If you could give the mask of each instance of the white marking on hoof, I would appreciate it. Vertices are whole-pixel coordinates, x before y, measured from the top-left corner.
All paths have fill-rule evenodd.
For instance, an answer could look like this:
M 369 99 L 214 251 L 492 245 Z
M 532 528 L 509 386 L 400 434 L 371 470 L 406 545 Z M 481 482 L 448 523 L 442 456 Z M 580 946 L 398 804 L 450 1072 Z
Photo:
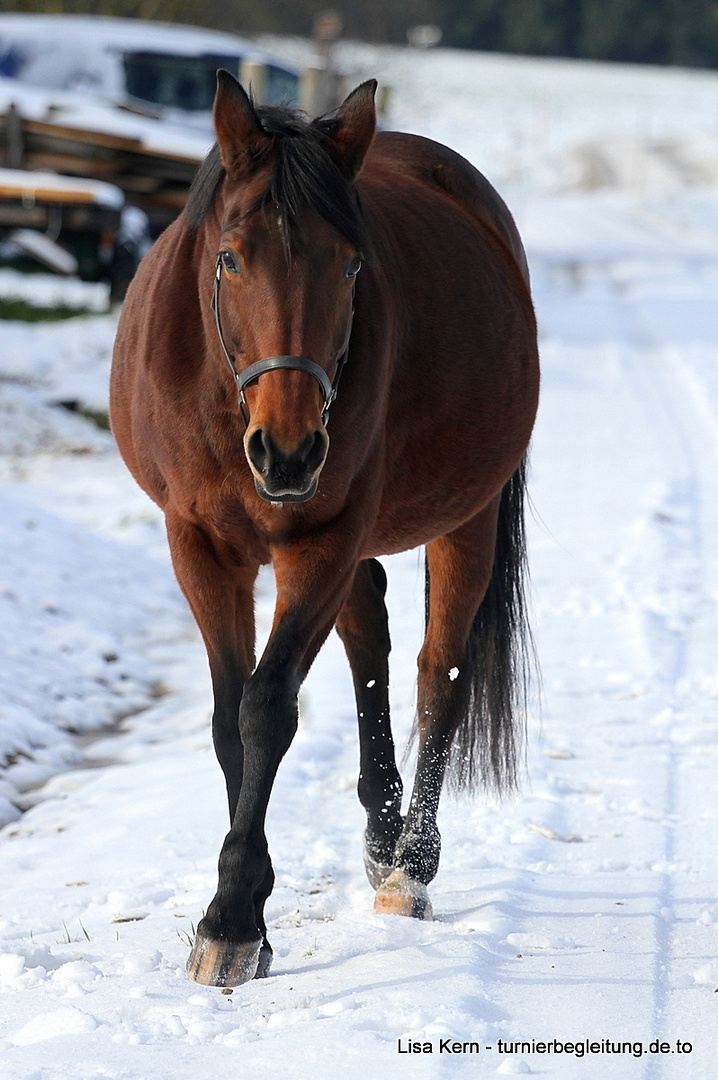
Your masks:
M 426 920 L 431 920 L 433 915 L 432 907 L 426 887 L 423 883 L 409 877 L 403 869 L 395 869 L 389 875 L 377 891 L 375 896 L 374 911 L 380 914 L 394 914 Z

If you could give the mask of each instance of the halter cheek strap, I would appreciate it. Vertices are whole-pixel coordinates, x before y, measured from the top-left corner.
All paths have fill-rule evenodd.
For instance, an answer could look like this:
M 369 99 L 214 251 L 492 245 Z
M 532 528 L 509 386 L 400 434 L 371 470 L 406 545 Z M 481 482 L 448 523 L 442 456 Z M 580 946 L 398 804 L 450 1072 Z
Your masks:
M 235 360 L 227 348 L 222 330 L 219 307 L 219 295 L 222 267 L 219 256 L 216 265 L 212 304 L 219 340 L 238 387 L 240 413 L 246 428 L 249 422 L 246 400 L 244 392 L 246 387 L 258 380 L 260 376 L 272 370 L 285 369 L 302 371 L 312 376 L 319 385 L 323 401 L 322 422 L 326 427 L 330 407 L 336 396 L 338 383 L 347 358 L 348 348 L 344 350 L 337 363 L 337 368 L 333 382 L 319 365 L 310 359 L 300 356 L 275 356 L 262 359 L 252 364 L 240 373 L 237 369 Z

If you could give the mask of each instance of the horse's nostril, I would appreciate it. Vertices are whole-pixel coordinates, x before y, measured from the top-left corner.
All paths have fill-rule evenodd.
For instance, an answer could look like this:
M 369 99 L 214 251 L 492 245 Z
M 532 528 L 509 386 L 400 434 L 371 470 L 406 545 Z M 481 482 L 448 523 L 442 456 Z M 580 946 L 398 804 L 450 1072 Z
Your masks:
M 246 451 L 248 458 L 258 473 L 265 475 L 270 470 L 272 459 L 272 440 L 261 428 L 257 428 L 247 440 Z
M 328 448 L 328 439 L 325 432 L 321 429 L 317 429 L 307 436 L 304 443 L 302 456 L 307 468 L 310 473 L 314 473 L 323 464 Z

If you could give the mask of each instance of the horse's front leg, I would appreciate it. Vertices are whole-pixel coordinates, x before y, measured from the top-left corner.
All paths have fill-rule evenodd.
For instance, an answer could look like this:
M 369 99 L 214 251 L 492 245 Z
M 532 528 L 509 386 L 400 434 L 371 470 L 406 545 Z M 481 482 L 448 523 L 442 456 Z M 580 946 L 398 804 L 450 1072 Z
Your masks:
M 245 683 L 254 666 L 254 610 L 253 591 L 257 568 L 256 564 L 240 565 L 236 553 L 224 551 L 204 530 L 168 511 L 167 530 L 175 573 L 201 632 L 206 646 L 214 694 L 212 729 L 214 748 L 225 778 L 231 823 L 235 816 L 243 780 L 244 754 L 239 725 L 239 711 Z M 253 896 L 255 923 L 262 938 L 262 953 L 256 966 L 258 974 L 266 974 L 271 960 L 271 949 L 267 940 L 262 908 L 273 886 L 271 864 L 267 863 L 266 871 Z M 202 956 L 195 944 L 188 969 L 191 976 L 202 978 Z
M 277 584 L 277 602 L 272 630 L 260 663 L 245 684 L 239 711 L 239 728 L 244 754 L 244 772 L 236 810 L 219 857 L 219 879 L 217 891 L 198 927 L 187 970 L 195 981 L 215 986 L 235 986 L 269 970 L 271 954 L 264 927 L 263 909 L 274 880 L 265 832 L 265 816 L 277 769 L 296 732 L 298 715 L 297 693 L 320 647 L 334 623 L 351 584 L 356 563 L 351 554 L 352 543 L 333 544 L 333 551 L 309 549 L 309 545 L 283 545 L 272 553 Z
M 214 748 L 226 782 L 230 821 L 235 813 L 242 781 L 244 755 L 238 725 L 238 714 L 245 682 L 254 667 L 254 646 L 255 636 L 253 591 L 258 568 L 256 564 L 238 565 L 236 557 L 227 557 L 201 528 L 169 512 L 167 516 L 167 531 L 175 574 L 202 634 L 207 652 L 213 688 L 214 702 L 212 729 Z

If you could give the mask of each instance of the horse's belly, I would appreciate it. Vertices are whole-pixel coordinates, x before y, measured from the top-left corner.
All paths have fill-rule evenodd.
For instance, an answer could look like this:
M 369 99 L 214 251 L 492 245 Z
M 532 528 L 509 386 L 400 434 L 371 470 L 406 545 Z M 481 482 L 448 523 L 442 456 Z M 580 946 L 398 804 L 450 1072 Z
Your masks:
M 377 521 L 368 539 L 365 557 L 396 553 L 413 548 L 452 531 L 481 512 L 501 490 L 520 462 L 520 456 L 499 473 L 491 469 L 468 478 L 458 472 L 453 476 L 442 476 L 439 483 L 416 486 L 411 493 L 400 490 L 394 493 L 386 492 Z
M 389 448 L 384 488 L 378 515 L 368 539 L 366 555 L 390 554 L 413 548 L 452 531 L 477 515 L 498 495 L 520 464 L 530 440 L 538 399 L 538 368 L 531 371 L 520 392 L 497 396 L 496 406 L 463 410 L 457 408 L 450 422 L 417 430 L 413 439 Z
M 472 518 L 483 509 L 495 495 L 496 491 L 487 491 L 467 501 L 452 500 L 451 506 L 440 506 L 435 503 L 417 503 L 410 508 L 399 508 L 397 512 L 382 516 L 369 537 L 363 554 L 364 558 L 393 554 L 414 548 L 452 531 Z

